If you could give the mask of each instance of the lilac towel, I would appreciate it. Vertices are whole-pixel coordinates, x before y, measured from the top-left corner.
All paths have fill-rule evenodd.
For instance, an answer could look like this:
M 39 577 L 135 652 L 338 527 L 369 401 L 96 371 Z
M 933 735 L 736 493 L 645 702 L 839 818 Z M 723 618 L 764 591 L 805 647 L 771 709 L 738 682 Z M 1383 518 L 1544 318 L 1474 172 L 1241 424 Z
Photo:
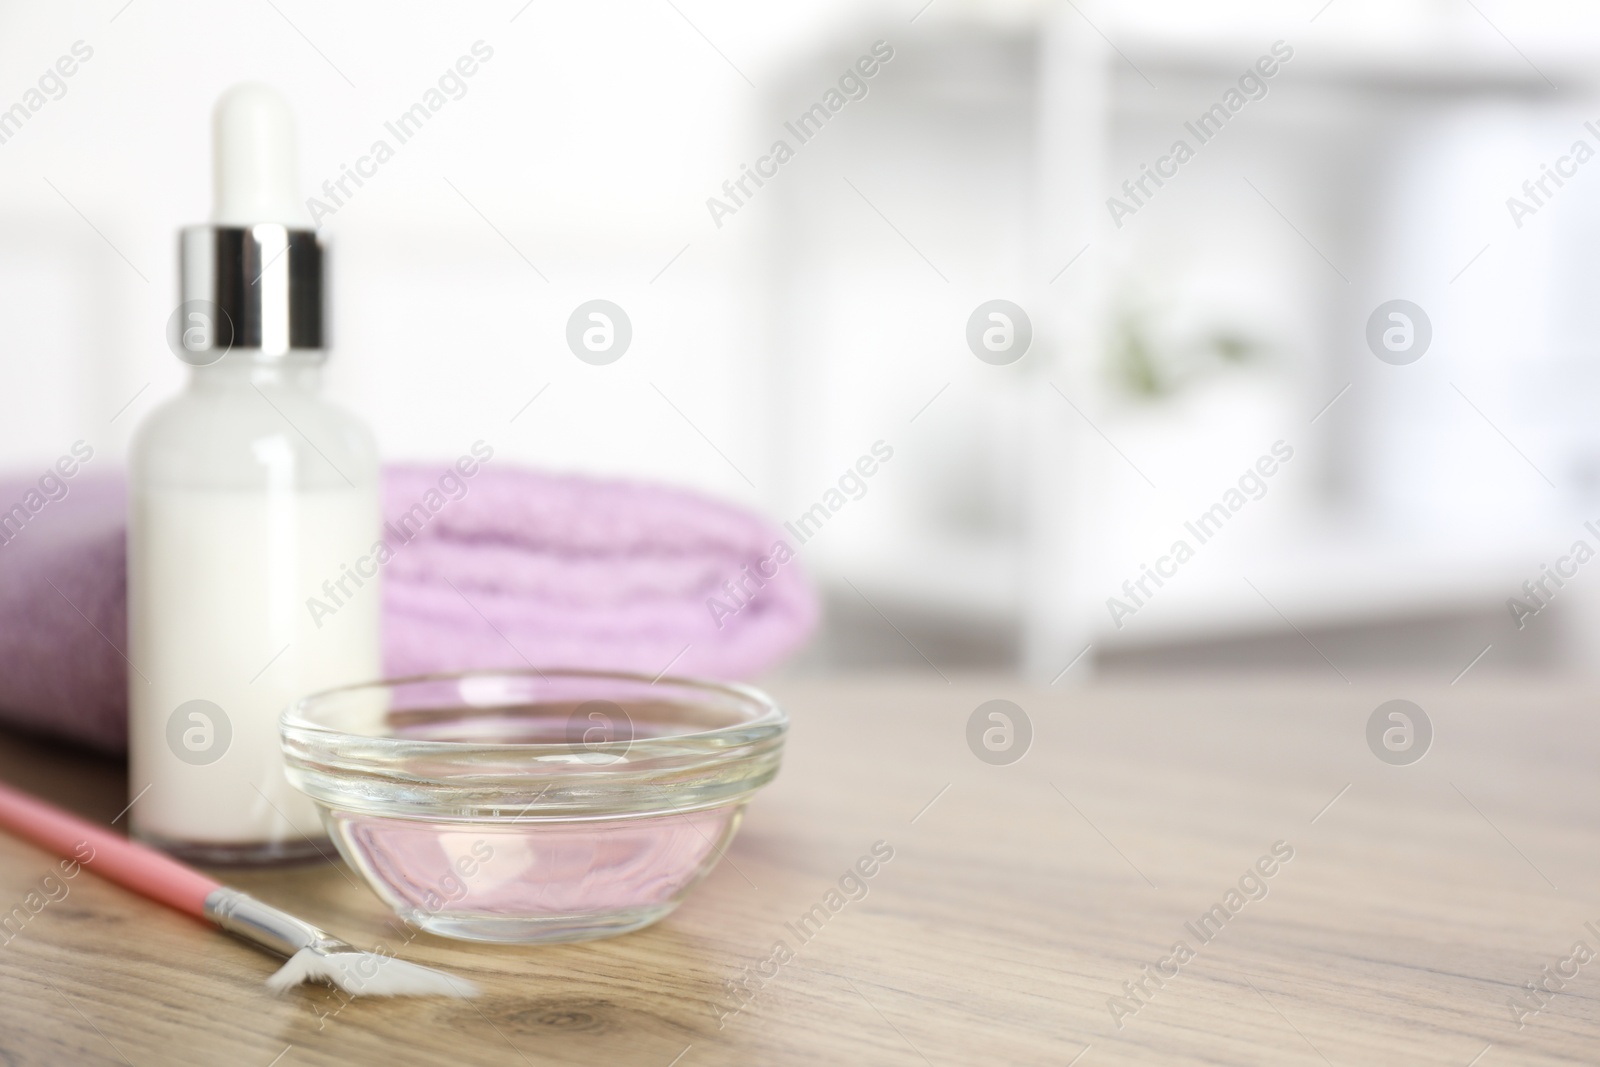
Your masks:
M 774 664 L 806 639 L 818 614 L 813 589 L 794 563 L 784 565 L 737 614 L 712 613 L 708 600 L 734 605 L 722 585 L 771 555 L 780 535 L 770 524 L 736 508 L 679 490 L 544 474 L 490 463 L 478 470 L 459 500 L 438 491 L 447 467 L 393 466 L 385 474 L 386 541 L 400 548 L 384 569 L 384 667 L 391 676 L 469 668 L 571 666 L 724 677 L 748 677 Z M 0 524 L 0 720 L 116 752 L 126 744 L 125 490 L 121 478 L 81 473 L 66 482 L 67 496 L 44 503 L 19 532 Z M 25 499 L 36 481 L 0 480 L 0 512 Z

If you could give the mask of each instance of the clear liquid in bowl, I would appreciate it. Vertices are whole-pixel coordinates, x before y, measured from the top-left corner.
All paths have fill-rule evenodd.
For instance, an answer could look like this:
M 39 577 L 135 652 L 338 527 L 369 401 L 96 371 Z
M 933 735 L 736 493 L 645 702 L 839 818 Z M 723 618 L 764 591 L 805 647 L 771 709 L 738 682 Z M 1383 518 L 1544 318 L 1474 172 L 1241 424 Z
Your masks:
M 691 812 L 606 819 L 511 819 L 443 822 L 332 812 L 324 820 L 346 858 L 361 869 L 378 893 L 403 918 L 432 933 L 473 940 L 531 942 L 582 940 L 624 933 L 656 921 L 674 909 L 689 889 L 709 871 L 737 828 L 744 804 Z

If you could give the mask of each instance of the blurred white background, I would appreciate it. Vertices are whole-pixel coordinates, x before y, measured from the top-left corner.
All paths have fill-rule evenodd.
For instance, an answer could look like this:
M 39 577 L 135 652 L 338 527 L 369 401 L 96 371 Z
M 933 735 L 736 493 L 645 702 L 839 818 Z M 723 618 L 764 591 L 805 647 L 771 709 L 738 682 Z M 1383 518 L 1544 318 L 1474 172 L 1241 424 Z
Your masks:
M 895 455 L 803 550 L 831 611 L 806 669 L 1015 667 L 1063 685 L 1101 671 L 1211 668 L 1426 672 L 1589 669 L 1600 653 L 1600 562 L 1582 569 L 1519 631 L 1506 604 L 1600 520 L 1600 371 L 1595 368 L 1600 162 L 1585 164 L 1517 227 L 1505 202 L 1582 140 L 1600 150 L 1600 12 L 1576 3 L 1438 0 L 1183 4 L 906 2 L 744 6 L 719 0 L 452 5 L 108 0 L 104 3 L 0 5 L 0 108 L 11 108 L 77 40 L 94 55 L 0 145 L 0 466 L 29 471 L 85 437 L 106 469 L 119 462 L 136 420 L 183 378 L 162 337 L 175 302 L 176 230 L 210 210 L 209 108 L 228 84 L 261 79 L 286 93 L 300 117 L 300 173 L 308 196 L 351 164 L 480 40 L 494 57 L 322 227 L 332 252 L 333 394 L 370 421 L 390 459 L 453 457 L 478 437 L 528 465 L 687 484 L 792 521 L 880 439 Z M 1295 457 L 1134 615 L 1115 623 L 1107 604 L 1279 440 Z M 1279 40 L 1294 57 L 1136 213 L 1115 224 L 1105 202 L 1155 159 Z M 567 315 L 592 297 L 616 301 L 633 320 L 632 349 L 609 367 L 579 362 L 563 343 Z M 1398 367 L 1376 359 L 1364 337 L 1373 309 L 1396 298 L 1424 308 L 1434 337 L 1422 359 Z M 1026 309 L 1034 339 L 1020 362 L 994 367 L 967 348 L 968 316 L 995 297 Z M 881 40 L 894 57 L 805 145 L 785 130 Z M 796 154 L 719 227 L 705 203 L 782 137 Z

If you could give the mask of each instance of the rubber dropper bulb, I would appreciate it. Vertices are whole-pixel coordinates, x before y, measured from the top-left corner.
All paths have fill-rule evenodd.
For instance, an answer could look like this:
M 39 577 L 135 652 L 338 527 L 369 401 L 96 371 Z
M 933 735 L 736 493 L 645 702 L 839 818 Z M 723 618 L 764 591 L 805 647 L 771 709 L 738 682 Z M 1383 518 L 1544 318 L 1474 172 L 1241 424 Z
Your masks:
M 244 83 L 228 89 L 218 100 L 213 114 L 214 192 L 213 223 L 228 226 L 247 226 L 259 223 L 277 223 L 296 228 L 311 229 L 309 217 L 298 192 L 293 115 L 288 105 L 276 91 L 260 83 Z

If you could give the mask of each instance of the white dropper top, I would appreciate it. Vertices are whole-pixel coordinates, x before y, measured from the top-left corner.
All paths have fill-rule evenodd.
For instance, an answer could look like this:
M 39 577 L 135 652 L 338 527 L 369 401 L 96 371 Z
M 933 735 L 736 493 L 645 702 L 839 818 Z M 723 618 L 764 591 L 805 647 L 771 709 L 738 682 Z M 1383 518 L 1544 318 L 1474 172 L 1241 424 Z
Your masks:
M 218 99 L 213 116 L 214 186 L 213 223 L 228 226 L 246 226 L 258 223 L 277 223 L 296 228 L 311 229 L 311 222 L 298 192 L 293 116 L 288 105 L 276 91 L 260 83 L 244 83 L 230 88 Z

